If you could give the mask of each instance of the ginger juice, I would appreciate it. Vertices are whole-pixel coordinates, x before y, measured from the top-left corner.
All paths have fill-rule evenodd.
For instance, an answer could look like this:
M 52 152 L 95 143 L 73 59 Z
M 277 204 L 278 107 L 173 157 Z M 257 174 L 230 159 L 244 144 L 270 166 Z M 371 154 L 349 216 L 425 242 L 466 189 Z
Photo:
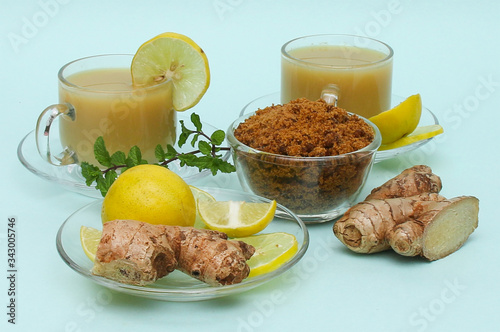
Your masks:
M 378 50 L 348 45 L 314 45 L 295 48 L 285 52 L 282 57 L 281 98 L 282 104 L 301 97 L 312 100 L 316 100 L 320 98 L 323 89 L 330 84 L 335 85 L 338 92 L 338 101 L 337 106 L 341 107 L 348 111 L 368 118 L 381 112 L 390 109 L 391 97 L 392 65 L 392 57 Z
M 74 121 L 66 116 L 62 117 L 60 123 L 60 136 L 63 146 L 76 153 L 79 162 L 86 161 L 98 166 L 94 157 L 93 146 L 98 137 L 102 136 L 108 150 L 111 154 L 117 151 L 123 151 L 126 155 L 131 147 L 136 145 L 141 149 L 142 158 L 152 162 L 156 160 L 154 154 L 156 145 L 160 144 L 164 146 L 174 143 L 176 136 L 176 112 L 173 108 L 172 101 L 172 87 L 169 81 L 153 86 L 141 88 L 133 87 L 130 68 L 101 68 L 81 71 L 72 74 L 59 84 L 59 98 L 61 103 L 70 103 L 76 111 Z

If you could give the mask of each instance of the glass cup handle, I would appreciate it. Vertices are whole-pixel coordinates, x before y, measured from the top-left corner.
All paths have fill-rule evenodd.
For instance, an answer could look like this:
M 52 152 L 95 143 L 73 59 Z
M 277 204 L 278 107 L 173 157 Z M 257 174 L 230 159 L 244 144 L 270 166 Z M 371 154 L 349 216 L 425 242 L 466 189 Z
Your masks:
M 334 84 L 327 84 L 323 89 L 321 93 L 321 99 L 322 99 L 327 103 L 332 105 L 337 106 L 340 92 L 340 90 L 338 86 Z
M 36 143 L 38 151 L 41 157 L 52 165 L 60 166 L 77 163 L 76 155 L 66 147 L 59 153 L 55 155 L 51 152 L 50 145 L 50 130 L 55 119 L 61 115 L 68 116 L 73 122 L 75 119 L 75 110 L 72 105 L 66 103 L 62 104 L 55 104 L 48 107 L 41 113 L 36 124 L 35 135 Z

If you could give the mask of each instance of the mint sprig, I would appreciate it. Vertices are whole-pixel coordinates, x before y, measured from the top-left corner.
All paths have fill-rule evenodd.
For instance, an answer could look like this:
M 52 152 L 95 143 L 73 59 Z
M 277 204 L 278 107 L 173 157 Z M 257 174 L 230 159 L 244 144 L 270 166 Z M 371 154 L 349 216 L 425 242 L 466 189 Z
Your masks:
M 229 150 L 229 147 L 220 147 L 225 139 L 225 133 L 221 130 L 217 130 L 209 136 L 202 129 L 202 124 L 198 115 L 193 113 L 190 118 L 195 129 L 193 130 L 186 127 L 183 120 L 180 120 L 181 130 L 177 143 L 180 149 L 190 140 L 190 144 L 195 150 L 185 153 L 178 151 L 173 145 L 169 144 L 165 148 L 159 143 L 155 149 L 155 156 L 158 161 L 156 164 L 167 168 L 170 163 L 178 159 L 181 166 L 197 167 L 201 171 L 208 168 L 214 176 L 219 172 L 230 173 L 236 170 L 234 165 L 222 159 L 220 152 Z M 133 146 L 126 155 L 123 151 L 117 151 L 111 155 L 106 147 L 103 136 L 97 138 L 94 144 L 94 152 L 95 158 L 104 169 L 86 162 L 81 162 L 81 171 L 87 186 L 96 183 L 96 189 L 100 191 L 102 196 L 105 196 L 111 185 L 122 172 L 132 167 L 143 164 L 148 164 L 148 161 L 142 159 L 142 155 L 140 150 L 137 146 Z

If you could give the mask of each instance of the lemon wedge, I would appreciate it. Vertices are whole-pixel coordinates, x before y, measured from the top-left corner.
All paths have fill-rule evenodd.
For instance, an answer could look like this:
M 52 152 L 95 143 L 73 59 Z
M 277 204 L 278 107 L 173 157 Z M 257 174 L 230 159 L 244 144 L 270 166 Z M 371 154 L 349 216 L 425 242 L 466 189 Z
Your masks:
M 217 200 L 211 195 L 205 191 L 191 185 L 190 184 L 190 188 L 193 194 L 196 204 L 198 208 L 198 202 L 203 200 L 207 200 L 211 202 L 213 202 Z M 202 228 L 207 228 L 204 222 L 202 221 L 197 208 L 196 216 L 195 222 L 193 227 L 204 229 Z
M 210 81 L 210 71 L 207 57 L 203 50 L 192 40 L 188 37 L 178 33 L 168 32 L 159 35 L 141 45 L 137 51 L 132 61 L 131 67 L 132 79 L 134 85 L 141 86 L 147 86 L 157 84 L 165 80 L 172 79 L 173 89 L 173 106 L 178 111 L 184 111 L 196 105 L 205 93 L 208 88 Z
M 430 125 L 426 126 L 418 127 L 409 135 L 403 137 L 391 143 L 385 145 L 381 145 L 379 149 L 380 151 L 393 149 L 408 145 L 419 141 L 433 137 L 440 134 L 444 132 L 443 128 L 439 125 Z
M 199 200 L 198 207 L 199 214 L 202 220 L 209 229 L 220 231 L 225 233 L 230 237 L 246 237 L 257 233 L 261 231 L 273 220 L 277 206 L 274 200 L 268 203 L 264 203 L 237 201 L 215 201 L 211 202 L 207 200 Z
M 250 268 L 250 272 L 249 277 L 253 277 L 270 272 L 278 268 L 292 258 L 298 250 L 298 243 L 295 236 L 287 233 L 280 232 L 275 233 L 256 235 L 237 239 L 253 246 L 256 250 L 253 256 L 247 262 Z
M 381 133 L 382 137 L 382 145 L 392 143 L 413 132 L 417 127 L 421 117 L 422 107 L 421 98 L 419 94 L 416 94 L 409 97 L 393 108 L 368 119 L 377 126 Z
M 87 257 L 92 261 L 94 261 L 98 246 L 102 235 L 101 231 L 94 228 L 85 226 L 81 226 L 80 231 L 80 239 L 83 250 Z

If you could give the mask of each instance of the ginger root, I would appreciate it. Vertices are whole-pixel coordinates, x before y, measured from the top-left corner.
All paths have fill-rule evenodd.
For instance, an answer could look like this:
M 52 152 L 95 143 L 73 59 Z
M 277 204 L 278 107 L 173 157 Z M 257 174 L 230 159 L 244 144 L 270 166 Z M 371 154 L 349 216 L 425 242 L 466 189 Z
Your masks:
M 252 246 L 240 241 L 227 240 L 227 234 L 215 231 L 188 227 L 155 225 L 133 220 L 115 220 L 104 223 L 102 236 L 97 250 L 92 273 L 119 282 L 136 285 L 146 285 L 152 283 L 177 269 L 197 279 L 214 286 L 235 284 L 240 282 L 248 276 L 250 269 L 246 262 L 254 254 L 255 250 Z
M 379 187 L 375 188 L 365 200 L 350 208 L 334 225 L 333 229 L 335 236 L 351 250 L 360 253 L 373 253 L 391 249 L 404 256 L 421 256 L 433 261 L 444 257 L 459 249 L 478 225 L 479 200 L 471 196 L 464 196 L 448 199 L 438 194 L 442 186 L 440 178 L 432 172 L 428 166 L 418 165 L 408 169 Z

